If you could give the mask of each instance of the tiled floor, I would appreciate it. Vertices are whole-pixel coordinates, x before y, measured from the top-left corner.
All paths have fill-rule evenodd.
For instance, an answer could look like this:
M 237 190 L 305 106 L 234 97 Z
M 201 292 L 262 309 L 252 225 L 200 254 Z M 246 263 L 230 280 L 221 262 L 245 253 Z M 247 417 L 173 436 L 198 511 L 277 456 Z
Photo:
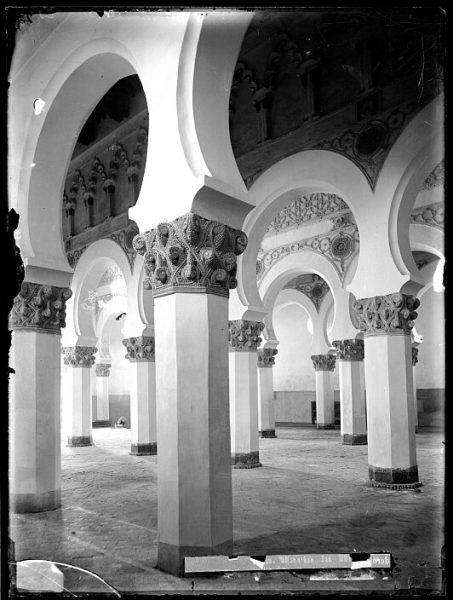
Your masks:
M 391 552 L 395 560 L 394 583 L 397 589 L 417 588 L 439 590 L 441 585 L 440 555 L 443 543 L 444 433 L 424 430 L 417 434 L 417 454 L 422 487 L 415 490 L 399 491 L 372 488 L 367 485 L 367 446 L 342 446 L 338 431 L 320 431 L 308 428 L 277 428 L 277 439 L 260 439 L 260 457 L 263 468 L 233 471 L 234 537 L 235 553 L 257 555 L 318 553 Z M 157 457 L 135 457 L 129 455 L 129 429 L 94 429 L 93 434 L 95 446 L 86 448 L 62 448 L 62 508 L 52 512 L 11 516 L 11 537 L 16 542 L 16 560 L 41 559 L 58 561 L 87 569 L 99 575 L 120 591 L 173 593 L 211 591 L 236 592 L 245 590 L 259 592 L 304 589 L 302 580 L 294 573 L 283 572 L 262 574 L 258 582 L 252 573 L 178 579 L 156 569 L 157 512 L 156 491 Z

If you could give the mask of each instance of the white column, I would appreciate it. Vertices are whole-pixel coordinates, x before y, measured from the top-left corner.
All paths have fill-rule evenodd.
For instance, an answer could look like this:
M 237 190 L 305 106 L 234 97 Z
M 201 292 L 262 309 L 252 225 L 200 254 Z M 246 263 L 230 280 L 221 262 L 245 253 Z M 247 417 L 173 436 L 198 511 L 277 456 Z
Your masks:
M 245 250 L 248 238 L 241 232 L 189 213 L 170 223 L 159 224 L 156 229 L 134 237 L 134 249 L 145 257 L 145 289 L 153 289 L 154 306 L 158 461 L 158 568 L 182 576 L 185 556 L 232 554 L 233 546 L 231 449 L 230 442 L 228 366 L 228 303 L 229 289 L 236 286 L 236 256 Z
M 260 438 L 273 438 L 277 437 L 275 433 L 274 393 L 273 386 L 273 371 L 272 367 L 275 362 L 275 355 L 279 352 L 275 349 L 271 348 L 258 349 L 258 429 Z
M 97 349 L 93 347 L 83 346 L 63 347 L 64 363 L 70 367 L 67 371 L 67 376 L 70 381 L 66 387 L 68 395 L 68 401 L 70 405 L 70 423 L 68 441 L 68 446 L 85 446 L 92 445 L 92 402 L 91 379 L 91 368 L 95 360 L 94 354 L 96 353 Z
M 71 297 L 70 289 L 27 282 L 23 282 L 19 295 L 15 298 L 9 325 L 13 330 L 11 356 L 11 365 L 15 372 L 9 376 L 14 379 L 13 394 L 10 400 L 9 432 L 10 442 L 9 466 L 10 470 L 10 506 L 12 511 L 18 513 L 37 512 L 56 509 L 61 505 L 60 376 L 60 351 L 61 327 L 65 327 L 65 301 Z
M 335 429 L 334 399 L 334 390 L 333 373 L 335 366 L 335 355 L 331 354 L 320 354 L 311 356 L 316 373 L 316 403 L 317 425 L 317 429 Z
M 264 327 L 263 323 L 244 320 L 229 321 L 229 365 L 230 399 L 231 449 L 231 458 L 234 468 L 253 468 L 262 466 L 259 459 L 258 413 L 257 347 L 261 342 L 259 334 Z
M 367 393 L 367 415 L 369 476 L 372 485 L 394 489 L 419 487 L 419 483 L 415 436 L 415 413 L 414 406 L 410 330 L 417 315 L 415 311 L 419 304 L 418 299 L 399 293 L 362 299 L 354 302 L 358 323 L 365 336 L 365 377 Z
M 131 455 L 157 455 L 156 400 L 155 349 L 153 336 L 138 336 L 124 339 L 123 344 L 127 350 L 126 358 L 130 361 L 130 405 L 131 427 Z
M 107 363 L 98 363 L 95 365 L 96 375 L 96 418 L 91 425 L 94 427 L 106 427 L 110 426 L 109 413 L 109 379 L 111 364 Z
M 362 445 L 367 444 L 364 376 L 362 366 L 364 354 L 364 341 L 359 339 L 348 339 L 333 341 L 333 345 L 337 350 L 337 359 L 339 371 L 340 395 L 341 430 L 342 443 L 349 445 Z
M 411 355 L 412 361 L 413 385 L 414 408 L 415 428 L 416 434 L 418 431 L 418 410 L 417 389 L 416 366 L 418 362 L 418 349 L 413 343 L 411 347 L 412 357 Z

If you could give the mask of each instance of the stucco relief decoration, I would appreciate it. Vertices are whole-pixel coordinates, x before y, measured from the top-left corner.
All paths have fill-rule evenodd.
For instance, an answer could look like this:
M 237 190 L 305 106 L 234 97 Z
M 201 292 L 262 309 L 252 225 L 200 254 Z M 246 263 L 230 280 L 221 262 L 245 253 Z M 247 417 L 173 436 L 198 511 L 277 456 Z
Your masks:
M 272 367 L 275 363 L 275 357 L 279 350 L 271 348 L 258 349 L 258 367 L 264 368 L 265 367 Z
M 229 322 L 229 341 L 230 349 L 237 351 L 256 351 L 261 343 L 262 339 L 260 335 L 264 328 L 264 323 L 246 320 L 234 320 Z
M 95 367 L 97 377 L 109 377 L 110 373 L 111 364 L 103 363 L 97 363 Z
M 378 296 L 356 300 L 352 305 L 357 317 L 357 322 L 360 330 L 367 334 L 382 334 L 397 333 L 409 335 L 417 315 L 416 310 L 420 304 L 419 300 L 413 296 L 408 295 L 401 293 L 397 293 L 384 296 Z
M 65 309 L 67 300 L 72 296 L 72 291 L 68 288 L 45 285 L 23 281 L 19 293 L 15 298 L 9 319 L 11 329 L 32 328 L 30 329 L 42 330 L 49 333 L 59 334 L 62 327 L 65 327 L 65 318 L 66 314 Z
M 433 170 L 427 178 L 426 178 L 422 187 L 422 190 L 429 190 L 444 185 L 445 175 L 445 162 L 443 159 Z
M 124 279 L 121 269 L 116 265 L 111 265 L 104 273 L 101 278 L 99 282 L 99 286 L 107 285 L 112 282 L 120 279 Z
M 234 229 L 220 223 L 207 220 L 193 213 L 189 213 L 169 223 L 162 223 L 152 230 L 136 236 L 133 243 L 135 251 L 145 257 L 145 272 L 144 285 L 145 289 L 153 289 L 155 295 L 162 295 L 172 293 L 178 289 L 211 293 L 228 297 L 229 291 L 237 286 L 236 274 L 237 264 L 237 256 L 243 253 L 247 245 L 247 237 L 242 231 Z
M 444 215 L 445 209 L 444 202 L 438 202 L 416 208 L 412 211 L 410 221 L 412 223 L 422 224 L 438 228 L 439 229 L 444 229 Z
M 308 297 L 314 305 L 318 312 L 324 298 L 330 289 L 327 283 L 319 275 L 313 274 L 314 275 L 304 274 L 304 275 L 296 277 L 285 285 L 284 289 L 295 289 Z
M 321 354 L 317 355 L 310 355 L 313 362 L 313 365 L 316 371 L 334 371 L 335 367 L 336 357 L 334 354 Z
M 122 342 L 127 351 L 125 358 L 132 362 L 151 362 L 155 360 L 155 340 L 153 336 L 140 336 L 123 339 Z
M 412 353 L 412 366 L 416 366 L 416 365 L 418 362 L 418 348 L 414 346 L 413 345 L 411 349 Z
M 362 361 L 364 358 L 364 341 L 359 339 L 346 339 L 344 340 L 340 340 L 334 341 L 332 345 L 334 346 L 337 352 L 337 357 L 339 360 L 350 361 Z
M 91 368 L 95 362 L 95 358 L 94 354 L 97 352 L 97 348 L 93 347 L 85 346 L 76 346 L 72 347 L 62 347 L 62 353 L 64 357 L 64 361 L 65 365 L 72 367 L 87 368 Z

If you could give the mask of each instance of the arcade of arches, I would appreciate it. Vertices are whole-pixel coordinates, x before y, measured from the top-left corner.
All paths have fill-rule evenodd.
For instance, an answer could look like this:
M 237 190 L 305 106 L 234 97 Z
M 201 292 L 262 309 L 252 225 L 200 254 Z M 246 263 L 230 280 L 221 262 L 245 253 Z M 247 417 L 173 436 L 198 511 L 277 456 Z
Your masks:
M 259 445 L 277 443 L 280 428 L 310 428 L 368 455 L 360 476 L 376 495 L 429 487 L 416 456 L 421 432 L 443 427 L 444 393 L 443 265 L 444 249 L 442 34 L 442 11 L 423 9 L 347 9 L 211 12 L 61 12 L 35 15 L 18 20 L 9 91 L 9 205 L 21 216 L 15 235 L 26 273 L 11 310 L 10 391 L 10 515 L 66 510 L 61 500 L 62 446 L 90 448 L 97 428 L 109 429 L 110 437 L 129 430 L 131 460 L 147 456 L 157 461 L 157 567 L 181 576 L 186 555 L 233 554 L 232 469 L 242 469 L 245 478 L 266 467 Z

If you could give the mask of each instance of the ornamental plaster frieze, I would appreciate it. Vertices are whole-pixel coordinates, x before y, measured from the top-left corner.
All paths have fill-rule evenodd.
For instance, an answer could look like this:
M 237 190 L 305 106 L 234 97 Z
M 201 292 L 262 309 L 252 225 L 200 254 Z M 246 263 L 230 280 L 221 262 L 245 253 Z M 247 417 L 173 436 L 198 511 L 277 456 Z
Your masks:
M 66 288 L 23 281 L 19 293 L 14 299 L 13 306 L 9 318 L 9 327 L 14 330 L 22 329 L 35 330 L 41 332 L 56 334 L 61 334 L 61 327 L 65 327 L 66 303 L 72 295 L 72 291 L 68 288 Z
M 313 362 L 313 366 L 316 371 L 334 371 L 335 367 L 336 357 L 334 354 L 321 354 L 317 355 L 310 355 Z
M 306 295 L 312 302 L 318 313 L 324 297 L 328 294 L 330 289 L 328 284 L 318 275 L 314 274 L 312 277 L 312 281 L 304 281 L 305 275 L 297 277 L 285 285 L 284 289 L 294 289 Z
M 445 206 L 444 202 L 438 202 L 416 208 L 412 211 L 410 219 L 411 223 L 427 225 L 433 227 L 443 230 L 444 228 L 444 218 Z
M 367 335 L 388 334 L 400 334 L 409 335 L 414 325 L 414 321 L 417 316 L 416 310 L 420 304 L 419 300 L 413 296 L 408 295 L 401 293 L 395 293 L 388 295 L 359 299 L 353 302 L 353 309 L 356 316 L 359 329 Z
M 445 175 L 445 160 L 443 159 L 431 172 L 424 182 L 421 190 L 429 190 L 444 185 Z
M 264 323 L 260 322 L 245 320 L 234 320 L 229 322 L 229 345 L 230 351 L 243 351 L 248 352 L 257 351 L 258 347 L 261 343 L 262 339 L 260 335 L 264 328 Z
M 413 346 L 412 347 L 411 349 L 412 353 L 412 366 L 416 366 L 416 365 L 418 362 L 418 353 L 419 351 L 417 347 Z
M 341 340 L 334 341 L 332 345 L 336 348 L 337 354 L 337 359 L 344 361 L 360 361 L 364 360 L 364 341 L 360 339 L 347 339 Z
M 177 291 L 209 293 L 229 297 L 229 290 L 237 287 L 236 273 L 237 267 L 237 256 L 243 253 L 247 245 L 247 237 L 242 231 L 231 228 L 223 224 L 205 219 L 193 213 L 188 213 L 171 222 L 159 224 L 155 229 L 136 236 L 133 243 L 135 251 L 145 257 L 145 269 L 144 288 L 153 290 L 155 296 L 170 294 Z
M 123 345 L 126 347 L 127 353 L 124 357 L 131 362 L 155 362 L 155 340 L 153 336 L 139 336 L 135 337 L 126 338 L 122 340 Z
M 110 373 L 111 364 L 103 363 L 99 363 L 95 365 L 96 376 L 99 377 L 109 377 Z
M 258 367 L 263 368 L 272 368 L 275 364 L 275 357 L 279 351 L 277 349 L 269 348 L 258 349 Z
M 64 364 L 74 368 L 91 368 L 95 362 L 95 358 L 94 354 L 97 352 L 97 348 L 88 346 L 75 346 L 73 347 L 62 347 L 62 353 L 64 357 Z

